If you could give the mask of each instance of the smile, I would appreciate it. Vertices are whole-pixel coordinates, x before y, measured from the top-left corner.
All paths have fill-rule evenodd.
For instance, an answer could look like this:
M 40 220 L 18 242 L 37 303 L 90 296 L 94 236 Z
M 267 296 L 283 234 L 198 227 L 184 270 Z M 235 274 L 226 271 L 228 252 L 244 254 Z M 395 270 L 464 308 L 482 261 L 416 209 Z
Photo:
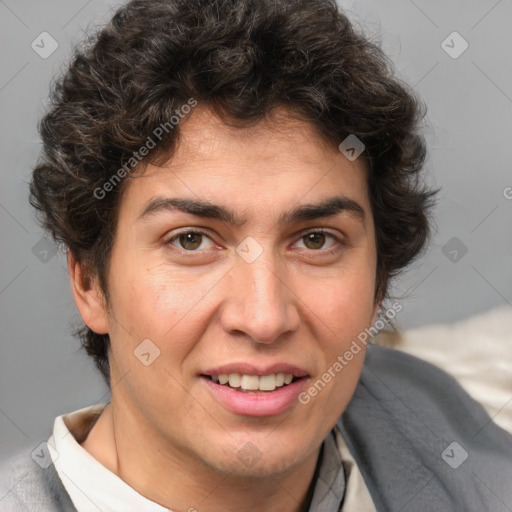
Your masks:
M 285 364 L 274 365 L 265 369 L 246 364 L 234 364 L 206 371 L 199 375 L 201 381 L 205 384 L 212 399 L 229 412 L 242 416 L 271 416 L 278 415 L 295 407 L 303 407 L 298 400 L 299 394 L 305 389 L 310 378 L 306 371 L 297 367 Z
M 280 388 L 288 385 L 299 378 L 290 373 L 278 373 L 265 375 L 261 376 L 245 374 L 232 373 L 230 374 L 223 374 L 208 376 L 215 383 L 235 389 L 242 392 L 256 392 L 261 391 L 266 392 L 273 391 L 277 388 Z

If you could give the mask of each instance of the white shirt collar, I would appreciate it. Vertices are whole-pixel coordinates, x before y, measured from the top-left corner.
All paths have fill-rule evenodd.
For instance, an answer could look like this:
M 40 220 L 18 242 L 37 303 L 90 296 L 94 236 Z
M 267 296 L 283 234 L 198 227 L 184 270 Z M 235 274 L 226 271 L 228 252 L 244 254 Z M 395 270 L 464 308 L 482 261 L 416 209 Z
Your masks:
M 131 512 L 135 509 L 139 512 L 170 512 L 168 509 L 144 497 L 99 462 L 80 445 L 66 424 L 70 425 L 72 429 L 86 428 L 101 412 L 106 404 L 88 407 L 55 418 L 53 433 L 47 443 L 57 472 L 78 512 Z M 361 474 L 337 426 L 336 425 L 324 442 L 324 451 L 313 497 L 311 510 L 316 510 L 320 505 L 323 512 L 375 512 L 375 508 Z M 345 480 L 345 493 L 344 499 L 341 492 Z

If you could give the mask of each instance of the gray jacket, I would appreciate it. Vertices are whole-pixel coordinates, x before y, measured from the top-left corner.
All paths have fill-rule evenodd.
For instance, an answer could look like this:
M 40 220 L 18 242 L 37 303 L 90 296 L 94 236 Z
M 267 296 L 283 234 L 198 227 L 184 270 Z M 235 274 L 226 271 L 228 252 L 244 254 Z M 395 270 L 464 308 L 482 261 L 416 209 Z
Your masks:
M 352 400 L 338 422 L 347 444 L 359 467 L 378 512 L 512 512 L 512 437 L 492 421 L 482 407 L 465 392 L 454 379 L 439 369 L 421 360 L 398 351 L 369 345 L 361 377 Z M 53 511 L 76 511 L 53 465 L 43 470 L 26 454 L 8 467 L 8 478 L 4 469 L 0 486 L 0 512 Z M 309 512 L 321 512 L 312 506 Z

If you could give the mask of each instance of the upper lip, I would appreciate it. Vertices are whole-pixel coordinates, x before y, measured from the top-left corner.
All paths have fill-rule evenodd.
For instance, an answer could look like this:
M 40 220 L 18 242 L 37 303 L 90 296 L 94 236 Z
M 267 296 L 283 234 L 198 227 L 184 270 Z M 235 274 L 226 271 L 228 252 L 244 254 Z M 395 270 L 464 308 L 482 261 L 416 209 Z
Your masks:
M 211 368 L 201 372 L 202 375 L 215 376 L 223 374 L 240 374 L 261 376 L 280 373 L 291 374 L 296 377 L 304 377 L 308 375 L 307 371 L 300 367 L 289 363 L 275 363 L 265 367 L 245 362 L 225 364 L 214 368 Z

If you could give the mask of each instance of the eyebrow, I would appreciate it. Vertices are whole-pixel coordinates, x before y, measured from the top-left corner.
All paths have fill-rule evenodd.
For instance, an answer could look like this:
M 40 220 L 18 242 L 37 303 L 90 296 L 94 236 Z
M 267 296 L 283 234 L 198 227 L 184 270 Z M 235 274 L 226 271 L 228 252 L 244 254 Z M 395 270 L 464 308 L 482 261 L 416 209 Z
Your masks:
M 235 227 L 240 227 L 246 223 L 247 219 L 239 216 L 232 210 L 224 206 L 214 204 L 210 202 L 187 199 L 162 197 L 155 197 L 148 201 L 138 216 L 137 220 L 145 219 L 158 213 L 176 210 L 199 217 L 218 220 Z M 335 196 L 316 204 L 305 204 L 297 206 L 288 212 L 284 212 L 278 219 L 278 223 L 291 224 L 311 220 L 329 217 L 345 212 L 363 222 L 365 217 L 365 211 L 356 201 L 344 196 Z

